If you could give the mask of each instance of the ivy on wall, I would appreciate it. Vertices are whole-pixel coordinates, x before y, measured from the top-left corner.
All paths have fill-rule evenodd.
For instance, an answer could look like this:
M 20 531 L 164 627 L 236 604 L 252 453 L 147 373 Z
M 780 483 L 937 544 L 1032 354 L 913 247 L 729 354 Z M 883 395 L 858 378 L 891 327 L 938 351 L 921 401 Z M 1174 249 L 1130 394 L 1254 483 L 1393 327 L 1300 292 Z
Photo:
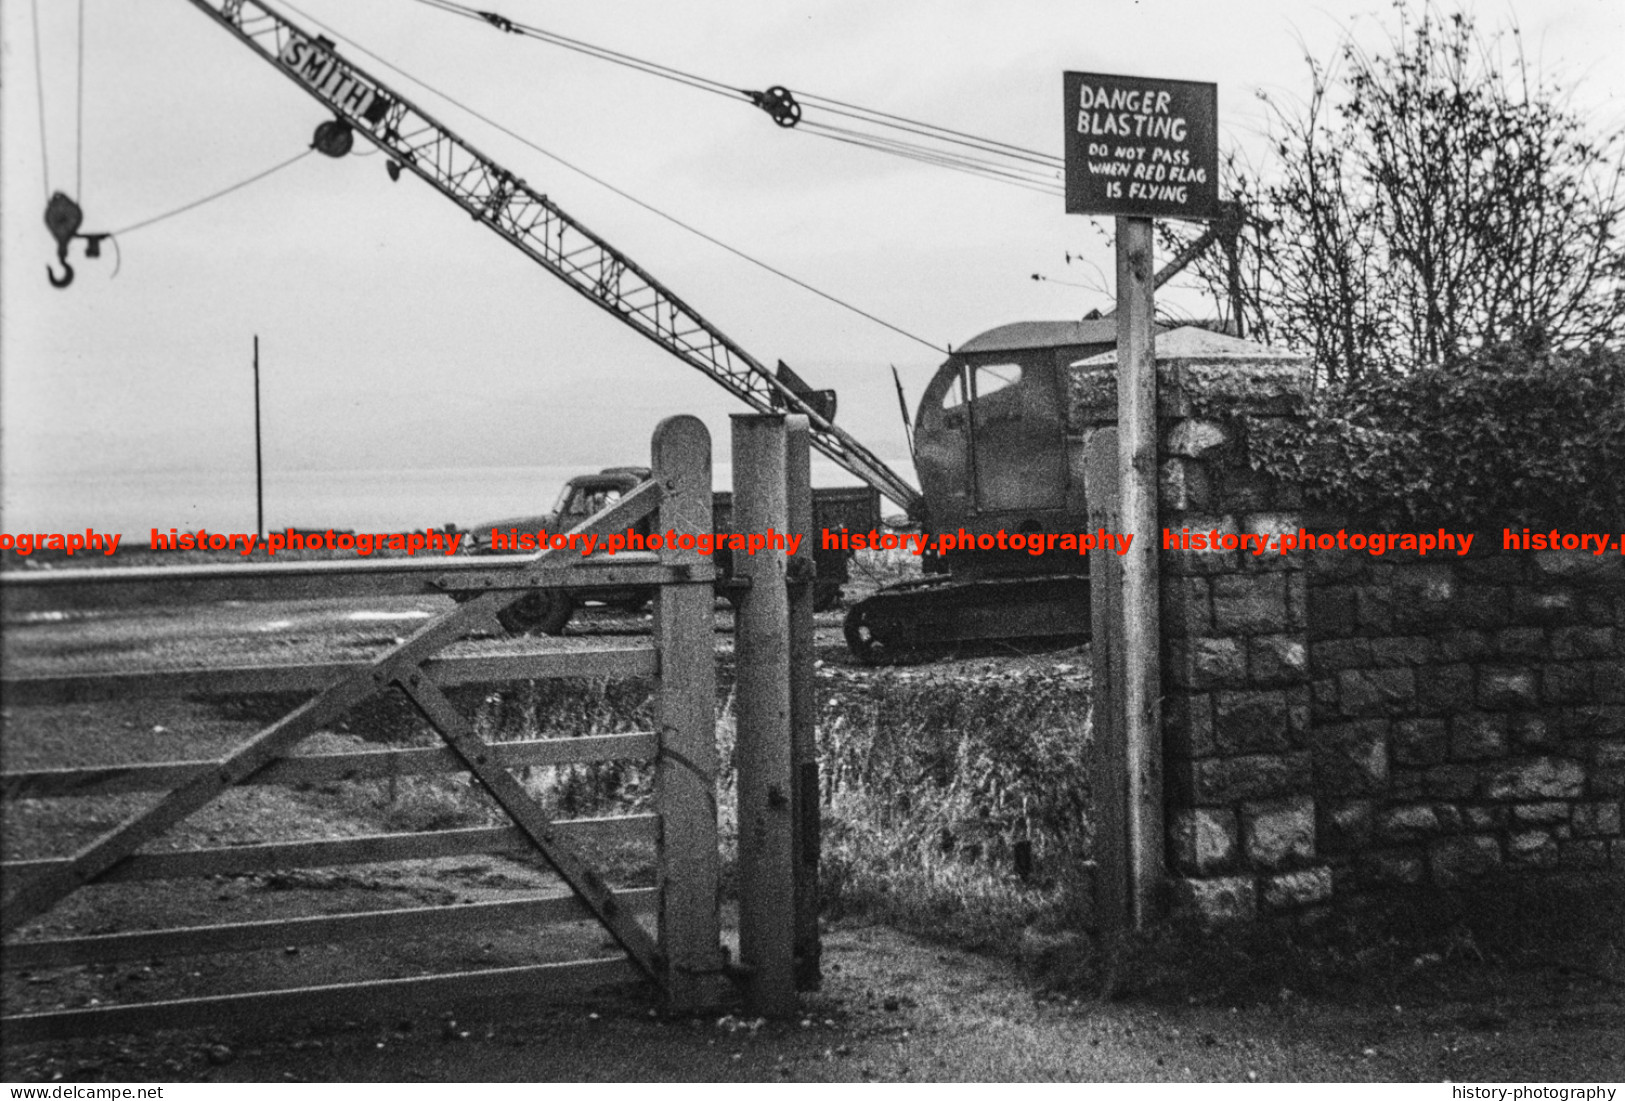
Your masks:
M 1251 465 L 1301 489 L 1308 507 L 1391 525 L 1449 525 L 1469 530 L 1508 527 L 1625 532 L 1625 354 L 1601 350 L 1580 355 L 1536 354 L 1507 350 L 1483 354 L 1463 364 L 1367 378 L 1317 395 L 1305 418 L 1254 423 L 1246 440 Z

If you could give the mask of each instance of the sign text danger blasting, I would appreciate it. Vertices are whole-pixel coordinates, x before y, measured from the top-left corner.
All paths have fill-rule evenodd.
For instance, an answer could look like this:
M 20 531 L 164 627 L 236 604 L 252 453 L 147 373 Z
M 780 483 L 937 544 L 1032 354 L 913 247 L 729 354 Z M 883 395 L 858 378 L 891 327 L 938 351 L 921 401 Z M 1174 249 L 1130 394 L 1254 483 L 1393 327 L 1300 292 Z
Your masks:
M 1072 72 L 1063 74 L 1067 117 L 1065 148 L 1066 176 L 1066 207 L 1067 213 L 1137 217 L 1212 218 L 1218 214 L 1216 85 L 1202 83 Z

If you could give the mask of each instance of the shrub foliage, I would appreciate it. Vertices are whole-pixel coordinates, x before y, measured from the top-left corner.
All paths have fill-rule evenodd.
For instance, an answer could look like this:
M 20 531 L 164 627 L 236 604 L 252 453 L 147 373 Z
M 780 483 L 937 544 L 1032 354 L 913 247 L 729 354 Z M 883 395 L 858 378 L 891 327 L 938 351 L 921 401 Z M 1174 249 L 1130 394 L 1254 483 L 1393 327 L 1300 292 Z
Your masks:
M 1446 524 L 1473 530 L 1525 526 L 1574 530 L 1614 530 L 1625 518 L 1625 355 L 1601 352 L 1571 356 L 1500 351 L 1463 364 L 1367 378 L 1320 393 L 1306 419 L 1253 427 L 1248 443 L 1251 464 L 1303 489 L 1307 505 L 1375 523 L 1398 525 Z

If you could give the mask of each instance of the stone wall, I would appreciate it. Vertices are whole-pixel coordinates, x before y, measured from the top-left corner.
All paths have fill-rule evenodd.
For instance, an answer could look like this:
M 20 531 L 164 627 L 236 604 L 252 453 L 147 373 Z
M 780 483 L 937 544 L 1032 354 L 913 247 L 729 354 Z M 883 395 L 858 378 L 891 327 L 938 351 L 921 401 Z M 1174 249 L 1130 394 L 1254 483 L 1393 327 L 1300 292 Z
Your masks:
M 1579 551 L 1534 552 L 1504 549 L 1501 529 L 1478 534 L 1471 553 L 1373 555 L 1349 550 L 1316 551 L 1307 558 L 1309 664 L 1319 851 L 1333 867 L 1340 890 L 1423 883 L 1451 887 L 1493 868 L 1610 867 L 1625 870 L 1625 835 L 1621 823 L 1625 786 L 1625 559 L 1615 550 L 1602 557 Z M 1328 519 L 1309 526 L 1326 531 L 1357 530 Z
M 1162 547 L 1163 710 L 1169 877 L 1173 906 L 1219 919 L 1298 910 L 1398 884 L 1457 885 L 1493 869 L 1625 866 L 1625 556 L 1502 550 L 1500 530 L 1477 535 L 1470 554 L 1338 550 L 1212 549 L 1197 542 L 1364 529 L 1305 513 L 1297 493 L 1249 468 L 1245 437 L 1264 418 L 1298 416 L 1309 379 L 1306 362 L 1240 341 L 1182 330 L 1158 339 L 1161 524 L 1175 542 Z M 1074 423 L 1103 424 L 1114 410 L 1107 355 L 1074 370 Z

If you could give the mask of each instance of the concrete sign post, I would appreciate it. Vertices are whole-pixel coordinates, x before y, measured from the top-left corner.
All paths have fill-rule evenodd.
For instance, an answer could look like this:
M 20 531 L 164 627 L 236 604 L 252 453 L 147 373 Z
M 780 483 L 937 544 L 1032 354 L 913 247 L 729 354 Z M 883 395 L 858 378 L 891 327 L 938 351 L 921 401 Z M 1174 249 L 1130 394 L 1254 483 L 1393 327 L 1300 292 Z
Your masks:
M 1091 600 L 1112 602 L 1108 615 L 1095 614 L 1095 622 L 1109 625 L 1105 636 L 1094 634 L 1096 760 L 1119 762 L 1111 775 L 1096 776 L 1104 823 L 1121 824 L 1122 838 L 1102 839 L 1097 856 L 1097 906 L 1102 929 L 1110 934 L 1145 926 L 1153 916 L 1163 868 L 1160 635 L 1157 488 L 1157 393 L 1153 328 L 1154 304 L 1153 218 L 1211 219 L 1218 216 L 1216 85 L 1067 71 L 1063 79 L 1065 103 L 1066 212 L 1116 217 L 1118 348 L 1117 516 L 1133 542 L 1111 575 L 1119 583 L 1091 586 Z

